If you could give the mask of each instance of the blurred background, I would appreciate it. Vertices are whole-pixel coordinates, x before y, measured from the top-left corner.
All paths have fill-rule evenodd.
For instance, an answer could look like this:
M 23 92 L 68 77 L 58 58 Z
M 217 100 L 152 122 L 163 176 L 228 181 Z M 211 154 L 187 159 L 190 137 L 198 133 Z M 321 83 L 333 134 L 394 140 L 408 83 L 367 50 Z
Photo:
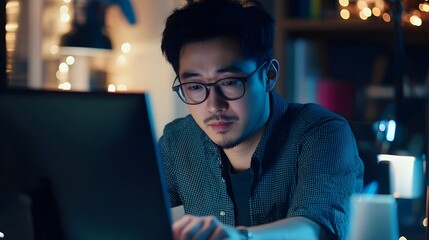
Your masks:
M 176 98 L 170 88 L 175 76 L 174 72 L 163 57 L 160 50 L 160 41 L 165 19 L 180 3 L 176 0 L 139 0 L 135 1 L 107 0 L 7 0 L 4 7 L 7 19 L 5 27 L 6 51 L 7 58 L 6 67 L 6 83 L 9 87 L 16 88 L 28 87 L 34 89 L 45 89 L 67 91 L 107 91 L 150 92 L 157 125 L 156 133 L 160 135 L 164 125 L 171 120 L 186 113 L 185 107 Z M 121 2 L 128 2 L 135 16 L 135 22 L 129 22 L 120 5 Z
M 260 0 L 276 19 L 275 46 L 274 56 L 281 62 L 281 76 L 275 89 L 287 100 L 293 102 L 313 102 L 318 103 L 345 117 L 349 121 L 356 138 L 361 156 L 365 164 L 365 186 L 378 182 L 378 193 L 393 195 L 397 201 L 401 239 L 423 239 L 427 222 L 425 215 L 427 180 L 426 174 L 429 127 L 429 0 Z M 160 41 L 165 19 L 173 9 L 184 4 L 183 0 L 5 0 L 0 3 L 1 30 L 0 88 L 23 88 L 71 91 L 145 92 L 151 93 L 157 137 L 159 137 L 165 124 L 176 118 L 187 114 L 186 106 L 169 89 L 176 75 L 161 54 Z

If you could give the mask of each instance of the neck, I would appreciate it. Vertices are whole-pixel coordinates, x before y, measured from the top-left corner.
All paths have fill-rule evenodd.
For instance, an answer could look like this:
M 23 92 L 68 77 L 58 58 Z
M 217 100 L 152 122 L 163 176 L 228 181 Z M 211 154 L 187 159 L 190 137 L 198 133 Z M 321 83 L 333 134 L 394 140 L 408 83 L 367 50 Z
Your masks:
M 235 172 L 240 172 L 249 169 L 251 165 L 251 160 L 254 153 L 261 139 L 265 129 L 265 125 L 259 129 L 253 136 L 233 148 L 229 149 L 225 149 L 223 150 Z

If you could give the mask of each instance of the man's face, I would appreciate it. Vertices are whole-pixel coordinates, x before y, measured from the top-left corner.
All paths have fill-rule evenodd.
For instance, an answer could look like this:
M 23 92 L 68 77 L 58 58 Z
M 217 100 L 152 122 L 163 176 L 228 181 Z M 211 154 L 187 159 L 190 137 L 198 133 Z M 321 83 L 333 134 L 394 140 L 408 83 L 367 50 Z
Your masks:
M 196 105 L 188 105 L 189 111 L 201 129 L 207 134 L 210 139 L 221 147 L 226 148 L 231 148 L 249 140 L 263 127 L 269 115 L 269 98 L 267 93 L 265 67 L 265 65 L 249 79 L 245 84 L 245 93 L 243 97 L 237 100 L 229 101 L 223 99 L 218 95 L 213 87 L 209 87 L 209 95 L 205 101 Z M 258 67 L 254 60 L 247 59 L 243 59 L 240 54 L 240 48 L 236 41 L 225 38 L 216 39 L 188 44 L 182 47 L 179 62 L 179 76 L 182 83 L 191 82 L 212 83 L 223 78 L 246 76 Z

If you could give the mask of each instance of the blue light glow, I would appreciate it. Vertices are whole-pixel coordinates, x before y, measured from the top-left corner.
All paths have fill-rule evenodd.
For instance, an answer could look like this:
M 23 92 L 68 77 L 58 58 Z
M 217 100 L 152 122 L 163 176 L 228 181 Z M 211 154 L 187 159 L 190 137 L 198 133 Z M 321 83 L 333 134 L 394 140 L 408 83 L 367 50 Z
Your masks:
M 392 142 L 393 142 L 395 138 L 396 126 L 396 122 L 394 120 L 390 120 L 388 123 L 386 136 L 386 140 Z

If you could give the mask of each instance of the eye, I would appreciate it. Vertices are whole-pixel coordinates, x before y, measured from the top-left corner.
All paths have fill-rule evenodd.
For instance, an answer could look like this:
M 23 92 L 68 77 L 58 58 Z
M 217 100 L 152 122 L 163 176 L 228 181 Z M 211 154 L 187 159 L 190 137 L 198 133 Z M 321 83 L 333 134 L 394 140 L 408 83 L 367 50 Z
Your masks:
M 186 91 L 199 91 L 205 88 L 204 87 L 204 86 L 200 84 L 194 83 L 190 83 L 186 84 L 183 85 L 187 85 L 185 87 Z
M 239 79 L 232 78 L 230 79 L 225 79 L 221 82 L 221 86 L 226 86 L 224 87 L 232 86 L 230 87 L 236 86 L 240 86 L 242 83 L 243 82 Z

